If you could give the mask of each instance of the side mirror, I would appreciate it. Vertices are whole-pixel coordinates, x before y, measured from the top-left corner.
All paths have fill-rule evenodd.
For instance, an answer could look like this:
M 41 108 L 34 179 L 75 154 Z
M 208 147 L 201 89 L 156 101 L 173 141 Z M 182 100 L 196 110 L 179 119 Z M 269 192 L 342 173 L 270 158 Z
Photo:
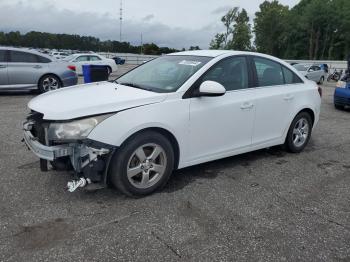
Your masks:
M 226 92 L 226 90 L 224 86 L 217 82 L 213 81 L 205 81 L 200 85 L 199 89 L 199 93 L 198 96 L 223 96 Z

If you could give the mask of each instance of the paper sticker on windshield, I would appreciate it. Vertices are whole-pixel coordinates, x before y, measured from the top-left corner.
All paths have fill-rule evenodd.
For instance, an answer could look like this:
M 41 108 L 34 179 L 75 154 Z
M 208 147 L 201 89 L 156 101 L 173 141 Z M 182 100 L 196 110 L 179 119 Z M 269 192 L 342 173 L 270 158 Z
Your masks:
M 181 65 L 196 66 L 200 65 L 201 63 L 202 62 L 194 61 L 190 61 L 184 60 L 179 63 Z

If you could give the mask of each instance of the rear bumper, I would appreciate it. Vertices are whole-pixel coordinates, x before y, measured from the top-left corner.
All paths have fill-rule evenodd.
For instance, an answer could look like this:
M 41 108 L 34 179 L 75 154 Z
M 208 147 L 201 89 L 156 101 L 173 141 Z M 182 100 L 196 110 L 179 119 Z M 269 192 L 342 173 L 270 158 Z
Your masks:
M 334 95 L 334 103 L 335 105 L 344 106 L 350 106 L 350 89 L 348 88 L 336 88 Z
M 73 86 L 73 85 L 77 85 L 78 81 L 78 77 L 75 73 L 74 76 L 67 77 L 62 79 L 62 83 L 64 87 Z

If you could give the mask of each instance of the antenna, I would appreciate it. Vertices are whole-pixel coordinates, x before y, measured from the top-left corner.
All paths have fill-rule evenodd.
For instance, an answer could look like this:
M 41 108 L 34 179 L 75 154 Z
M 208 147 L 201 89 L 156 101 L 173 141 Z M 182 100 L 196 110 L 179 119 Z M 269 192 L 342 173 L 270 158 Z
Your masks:
M 122 0 L 120 0 L 120 42 L 122 42 L 122 30 L 123 14 L 123 9 Z

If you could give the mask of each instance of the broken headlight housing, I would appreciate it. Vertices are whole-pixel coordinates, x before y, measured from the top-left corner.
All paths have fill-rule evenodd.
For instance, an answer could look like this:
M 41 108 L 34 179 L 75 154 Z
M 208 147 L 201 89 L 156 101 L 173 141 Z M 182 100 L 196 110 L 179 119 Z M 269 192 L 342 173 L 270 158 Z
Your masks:
M 100 123 L 114 114 L 107 114 L 105 115 L 95 116 L 77 120 L 75 120 L 68 122 L 55 122 L 50 124 L 48 130 L 48 140 L 78 140 L 86 138 L 93 129 Z

